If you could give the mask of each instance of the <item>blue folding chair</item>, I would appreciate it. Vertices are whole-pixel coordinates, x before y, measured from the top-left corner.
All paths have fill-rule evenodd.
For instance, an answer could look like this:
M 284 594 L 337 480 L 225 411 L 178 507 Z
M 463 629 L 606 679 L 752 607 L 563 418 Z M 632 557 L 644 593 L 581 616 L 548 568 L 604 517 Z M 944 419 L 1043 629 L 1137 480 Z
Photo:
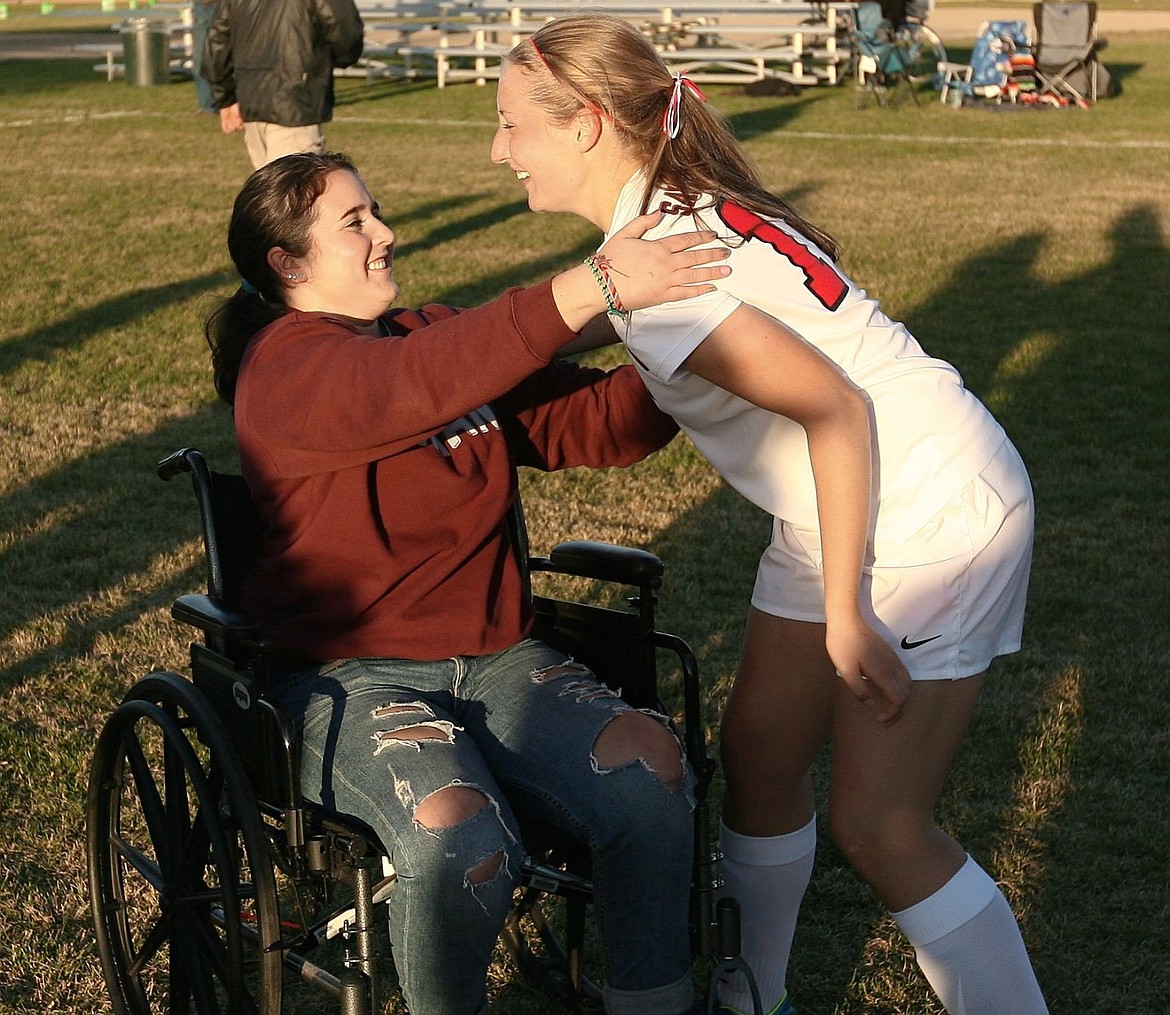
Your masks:
M 1019 68 L 1025 65 L 1034 66 L 1034 62 L 1027 59 L 1031 52 L 1031 45 L 1025 21 L 1003 21 L 984 22 L 973 46 L 970 60 L 967 64 L 947 62 L 942 65 L 941 100 L 944 104 L 959 105 L 966 99 L 984 99 L 999 103 L 1011 96 L 1010 84 Z
M 875 0 L 864 0 L 855 8 L 851 42 L 856 74 L 857 108 L 863 108 L 873 95 L 881 106 L 887 106 L 895 89 L 903 85 L 918 105 L 917 95 L 911 85 L 904 51 L 898 43 L 895 31 L 890 21 L 883 17 L 880 3 Z

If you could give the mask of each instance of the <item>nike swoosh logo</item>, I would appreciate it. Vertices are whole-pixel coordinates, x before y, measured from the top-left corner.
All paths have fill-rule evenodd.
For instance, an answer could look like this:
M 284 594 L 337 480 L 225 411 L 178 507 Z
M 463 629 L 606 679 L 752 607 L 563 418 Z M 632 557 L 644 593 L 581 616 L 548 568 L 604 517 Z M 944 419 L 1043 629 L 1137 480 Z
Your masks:
M 907 636 L 903 636 L 900 643 L 900 647 L 904 650 L 911 650 L 935 640 L 941 637 L 941 635 L 936 635 L 925 639 L 914 641 L 909 640 Z

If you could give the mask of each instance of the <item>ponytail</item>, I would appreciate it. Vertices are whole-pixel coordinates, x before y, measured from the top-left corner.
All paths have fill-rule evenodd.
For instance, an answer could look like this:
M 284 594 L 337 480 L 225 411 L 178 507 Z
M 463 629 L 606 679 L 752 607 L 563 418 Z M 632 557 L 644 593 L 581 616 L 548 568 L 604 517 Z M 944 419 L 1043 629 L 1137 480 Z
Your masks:
M 233 405 L 240 366 L 247 346 L 253 336 L 284 314 L 287 308 L 281 303 L 271 304 L 264 300 L 259 293 L 241 286 L 232 296 L 222 300 L 209 316 L 204 327 L 204 335 L 210 349 L 214 387 L 220 398 L 229 405 Z
M 727 199 L 759 214 L 781 220 L 815 243 L 834 261 L 840 253 L 836 241 L 763 185 L 757 170 L 723 118 L 707 104 L 694 88 L 676 86 L 676 79 L 651 44 L 631 23 L 616 15 L 593 13 L 565 15 L 546 23 L 531 38 L 513 48 L 505 61 L 535 75 L 530 95 L 558 122 L 567 123 L 584 104 L 612 126 L 631 155 L 643 166 L 648 180 L 641 210 L 647 210 L 650 197 L 657 188 L 679 194 L 690 205 L 707 193 L 718 203 Z M 671 110 L 679 120 L 673 137 L 663 130 Z

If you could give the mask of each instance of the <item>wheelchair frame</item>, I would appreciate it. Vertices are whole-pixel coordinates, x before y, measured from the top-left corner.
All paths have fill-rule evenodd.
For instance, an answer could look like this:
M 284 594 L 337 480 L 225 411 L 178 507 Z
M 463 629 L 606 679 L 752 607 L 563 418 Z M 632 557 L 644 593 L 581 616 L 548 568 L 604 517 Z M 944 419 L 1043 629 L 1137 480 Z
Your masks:
M 200 510 L 208 575 L 208 593 L 182 595 L 172 604 L 172 617 L 202 633 L 190 646 L 191 677 L 159 670 L 139 680 L 110 715 L 97 741 L 90 770 L 87 819 L 89 890 L 99 955 L 117 1015 L 177 1012 L 279 1015 L 286 971 L 337 1002 L 342 1015 L 380 1013 L 387 998 L 381 959 L 387 922 L 377 909 L 393 890 L 394 872 L 370 831 L 302 799 L 299 783 L 299 745 L 291 718 L 266 696 L 271 645 L 257 625 L 236 609 L 242 578 L 258 549 L 260 524 L 241 476 L 211 472 L 199 450 L 183 448 L 157 464 L 163 480 L 190 473 Z M 716 972 L 744 968 L 738 954 L 738 912 L 733 899 L 714 904 L 719 857 L 710 840 L 707 792 L 714 767 L 705 750 L 697 663 L 683 639 L 655 630 L 654 607 L 664 568 L 650 552 L 586 541 L 559 544 L 547 557 L 530 557 L 519 503 L 512 522 L 518 552 L 532 570 L 574 575 L 632 589 L 629 611 L 536 595 L 538 635 L 596 668 L 637 707 L 658 707 L 657 654 L 671 652 L 682 676 L 683 748 L 697 776 L 692 926 L 693 954 L 718 963 Z M 528 859 L 501 940 L 523 975 L 534 979 L 568 1011 L 599 1010 L 600 987 L 583 972 L 586 908 L 594 894 L 587 867 L 563 837 L 531 846 L 525 829 Z M 329 969 L 309 958 L 332 941 L 342 950 Z M 554 928 L 546 913 L 552 900 L 563 900 L 563 927 Z

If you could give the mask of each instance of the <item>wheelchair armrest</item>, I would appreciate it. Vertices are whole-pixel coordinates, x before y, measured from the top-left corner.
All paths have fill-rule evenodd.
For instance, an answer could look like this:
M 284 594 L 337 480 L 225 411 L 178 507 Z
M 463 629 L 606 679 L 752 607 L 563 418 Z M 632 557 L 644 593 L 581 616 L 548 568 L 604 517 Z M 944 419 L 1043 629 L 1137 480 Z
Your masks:
M 548 558 L 534 558 L 531 562 L 532 569 L 550 571 L 581 577 L 638 586 L 647 585 L 658 588 L 664 569 L 661 559 L 649 551 L 588 540 L 563 542 L 553 548 Z
M 220 607 L 206 594 L 187 594 L 180 597 L 173 603 L 171 613 L 176 620 L 210 634 L 247 644 L 260 645 L 265 639 L 262 629 L 253 621 L 242 614 Z

